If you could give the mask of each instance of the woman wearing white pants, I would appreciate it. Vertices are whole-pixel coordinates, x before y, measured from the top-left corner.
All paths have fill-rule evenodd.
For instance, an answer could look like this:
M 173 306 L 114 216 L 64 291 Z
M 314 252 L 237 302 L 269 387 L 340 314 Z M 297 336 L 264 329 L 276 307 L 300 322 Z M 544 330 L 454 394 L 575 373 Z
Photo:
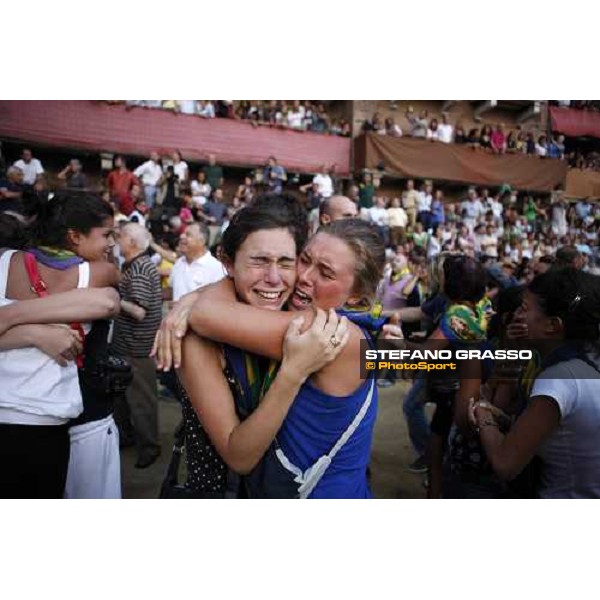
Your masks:
M 74 426 L 69 429 L 71 449 L 65 492 L 65 498 L 94 499 L 112 499 L 121 498 L 121 487 L 119 441 L 118 431 L 112 415 L 102 419 Z
M 94 322 L 85 339 L 83 365 L 78 371 L 84 411 L 77 419 L 72 421 L 69 429 L 70 441 L 70 456 L 65 493 L 65 498 L 98 499 L 121 498 L 121 482 L 119 440 L 118 430 L 113 419 L 114 396 L 106 387 L 106 375 L 99 366 L 107 357 L 108 345 L 109 321 L 99 320 Z

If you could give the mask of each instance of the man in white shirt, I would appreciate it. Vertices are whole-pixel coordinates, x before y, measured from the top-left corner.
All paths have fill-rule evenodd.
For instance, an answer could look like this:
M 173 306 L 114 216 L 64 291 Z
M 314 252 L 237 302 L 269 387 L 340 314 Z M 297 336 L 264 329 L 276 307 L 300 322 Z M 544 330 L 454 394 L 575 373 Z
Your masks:
M 475 188 L 470 188 L 468 192 L 468 198 L 461 203 L 461 209 L 463 222 L 468 228 L 470 233 L 472 233 L 476 223 L 484 213 L 483 207 L 477 195 Z
M 431 206 L 433 199 L 432 193 L 433 191 L 433 187 L 430 183 L 426 183 L 418 193 L 417 205 L 418 211 L 418 221 L 423 224 L 424 231 L 428 231 L 430 227 L 431 217 Z
M 181 152 L 178 150 L 174 150 L 171 156 L 172 164 L 175 174 L 178 178 L 178 183 L 183 184 L 187 183 L 189 179 L 189 168 L 187 163 L 183 160 Z M 168 167 L 165 166 L 164 172 L 166 173 Z
M 303 129 L 303 125 L 305 114 L 305 109 L 300 103 L 300 101 L 296 100 L 293 103 L 293 107 L 288 110 L 287 117 L 287 123 L 290 128 L 297 129 Z
M 369 221 L 375 225 L 380 226 L 388 226 L 388 215 L 387 210 L 385 206 L 385 199 L 382 197 L 375 197 L 375 206 L 368 209 Z
M 14 166 L 22 170 L 23 176 L 23 184 L 26 185 L 33 186 L 38 179 L 43 175 L 44 171 L 41 162 L 37 159 L 32 157 L 32 151 L 29 149 L 23 149 L 21 159 L 16 161 L 13 166 Z
M 333 183 L 331 178 L 329 174 L 329 169 L 328 165 L 323 165 L 322 169 L 322 173 L 315 175 L 313 179 L 313 183 L 317 184 L 319 192 L 323 199 L 329 199 L 333 194 Z
M 482 205 L 485 211 L 492 210 L 495 217 L 500 218 L 502 217 L 503 210 L 503 206 L 497 197 L 493 197 L 489 195 L 489 190 L 484 188 L 481 194 L 481 199 Z
M 566 217 L 566 214 L 568 206 L 562 194 L 562 193 L 556 195 L 556 200 L 551 205 L 551 227 L 552 233 L 561 237 L 566 235 L 568 230 L 568 225 Z
M 428 118 L 428 114 L 426 110 L 421 111 L 418 118 L 413 115 L 412 108 L 410 106 L 406 114 L 406 117 L 409 122 L 411 126 L 411 136 L 418 138 L 425 138 L 427 135 L 428 125 L 429 127 Z
M 193 115 L 197 114 L 197 100 L 177 100 L 179 110 L 182 114 L 186 114 Z
M 226 272 L 221 262 L 216 259 L 209 251 L 207 245 L 209 238 L 209 232 L 207 226 L 202 223 L 194 222 L 187 227 L 185 231 L 180 237 L 179 247 L 183 254 L 175 263 L 172 269 L 169 282 L 173 292 L 173 300 L 178 301 L 182 296 L 207 285 L 225 278 Z
M 475 226 L 474 231 L 474 249 L 476 257 L 480 258 L 483 252 L 482 248 L 484 239 L 486 235 L 486 226 L 482 223 L 480 223 Z
M 385 199 L 382 197 L 376 197 L 374 206 L 367 210 L 368 220 L 377 227 L 384 242 L 387 246 L 389 235 L 389 218 L 386 206 Z
M 209 99 L 208 101 L 198 101 L 198 113 L 200 117 L 207 118 L 215 118 L 216 115 L 214 105 Z
M 159 156 L 157 152 L 152 152 L 149 160 L 136 168 L 134 175 L 140 179 L 144 187 L 145 198 L 148 209 L 151 209 L 154 205 L 156 197 L 158 186 L 162 179 L 163 172 L 160 164 L 159 163 Z
M 442 112 L 442 123 L 438 124 L 437 135 L 438 141 L 445 143 L 451 143 L 453 136 L 453 126 L 448 123 L 447 114 Z

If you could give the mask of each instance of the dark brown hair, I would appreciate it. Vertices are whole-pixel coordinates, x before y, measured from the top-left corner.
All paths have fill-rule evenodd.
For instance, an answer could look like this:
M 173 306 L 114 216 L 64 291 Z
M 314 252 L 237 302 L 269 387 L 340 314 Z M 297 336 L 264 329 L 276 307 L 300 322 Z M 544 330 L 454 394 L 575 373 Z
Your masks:
M 288 230 L 296 242 L 296 252 L 300 251 L 306 242 L 308 227 L 305 211 L 293 197 L 284 195 L 267 194 L 258 198 L 250 205 L 236 212 L 222 237 L 222 249 L 225 256 L 234 261 L 237 252 L 248 236 L 253 233 L 260 230 L 283 228 Z

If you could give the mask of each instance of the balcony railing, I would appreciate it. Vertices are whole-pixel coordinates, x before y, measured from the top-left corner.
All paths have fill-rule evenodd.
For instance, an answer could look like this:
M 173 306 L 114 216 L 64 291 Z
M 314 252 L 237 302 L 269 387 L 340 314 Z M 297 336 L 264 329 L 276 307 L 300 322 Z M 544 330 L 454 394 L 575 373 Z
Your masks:
M 318 172 L 323 164 L 336 164 L 338 173 L 344 175 L 349 174 L 351 139 L 300 131 L 271 129 L 267 127 L 253 127 L 249 122 L 227 119 L 202 119 L 196 116 L 144 109 L 126 110 L 125 106 L 89 101 L 0 101 L 0 137 L 35 145 L 144 156 L 155 150 L 166 153 L 178 148 L 186 160 L 206 161 L 208 154 L 216 154 L 221 165 L 248 167 L 264 165 L 270 155 L 276 156 L 279 162 L 289 170 L 308 173 Z

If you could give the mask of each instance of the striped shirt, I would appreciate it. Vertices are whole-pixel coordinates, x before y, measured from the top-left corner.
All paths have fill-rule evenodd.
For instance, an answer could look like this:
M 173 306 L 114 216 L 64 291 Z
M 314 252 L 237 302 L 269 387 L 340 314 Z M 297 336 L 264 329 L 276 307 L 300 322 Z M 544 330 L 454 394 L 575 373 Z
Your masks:
M 146 315 L 142 321 L 137 321 L 131 316 L 122 311 L 115 321 L 115 325 L 112 344 L 115 352 L 121 355 L 141 358 L 149 356 L 156 333 L 161 323 L 162 309 L 162 301 L 160 277 L 156 267 L 146 254 L 141 254 L 123 265 L 123 271 L 119 287 L 119 292 L 122 300 L 135 303 L 146 311 Z

